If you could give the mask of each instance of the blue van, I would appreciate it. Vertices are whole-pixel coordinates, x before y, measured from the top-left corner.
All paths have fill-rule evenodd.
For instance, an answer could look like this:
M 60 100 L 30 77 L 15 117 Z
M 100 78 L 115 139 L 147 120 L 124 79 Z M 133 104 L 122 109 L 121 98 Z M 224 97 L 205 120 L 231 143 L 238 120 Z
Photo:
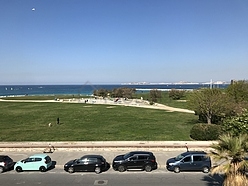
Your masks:
M 207 153 L 203 151 L 189 151 L 176 156 L 178 157 L 171 158 L 167 160 L 166 165 L 167 170 L 172 171 L 176 172 L 174 173 L 178 173 L 181 171 L 201 171 L 205 173 L 207 173 L 210 171 L 211 167 L 211 160 Z

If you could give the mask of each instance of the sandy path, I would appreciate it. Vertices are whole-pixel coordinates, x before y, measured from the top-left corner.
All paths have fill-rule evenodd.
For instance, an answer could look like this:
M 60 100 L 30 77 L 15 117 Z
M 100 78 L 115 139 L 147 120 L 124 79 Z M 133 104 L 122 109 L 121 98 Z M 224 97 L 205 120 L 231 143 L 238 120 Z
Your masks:
M 131 99 L 127 100 L 121 99 L 117 101 L 112 100 L 108 99 L 94 99 L 90 98 L 92 99 L 75 99 L 57 100 L 58 101 L 52 100 L 10 100 L 0 99 L 0 101 L 9 102 L 59 102 L 68 103 L 66 102 L 73 103 L 85 103 L 85 101 L 88 100 L 86 103 L 87 104 L 98 104 L 117 105 L 121 105 L 128 106 L 145 108 L 156 109 L 165 110 L 171 112 L 178 112 L 193 113 L 194 115 L 194 111 L 186 109 L 177 108 L 168 106 L 166 105 L 155 103 L 154 105 L 150 105 L 148 101 L 137 99 Z

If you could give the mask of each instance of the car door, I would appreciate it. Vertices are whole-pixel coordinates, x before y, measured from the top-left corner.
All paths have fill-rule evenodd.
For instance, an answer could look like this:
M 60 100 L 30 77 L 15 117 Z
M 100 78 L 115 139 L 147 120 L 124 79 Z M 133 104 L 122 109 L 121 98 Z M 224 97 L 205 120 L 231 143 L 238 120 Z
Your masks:
M 203 155 L 193 155 L 193 167 L 192 165 L 194 171 L 195 170 L 202 170 L 203 165 L 203 161 L 204 157 Z
M 74 166 L 74 170 L 77 171 L 85 171 L 88 164 L 88 158 L 85 158 L 77 160 L 77 162 L 75 162 Z
M 98 160 L 96 159 L 98 158 L 89 158 L 87 169 L 87 171 L 94 171 Z
M 126 164 L 126 168 L 129 169 L 137 169 L 137 156 L 135 155 L 127 159 Z
M 148 158 L 150 157 L 143 155 L 138 155 L 137 161 L 136 165 L 138 169 L 143 169 L 146 164 L 148 164 Z
M 33 170 L 33 164 L 34 158 L 28 158 L 22 161 L 22 169 L 25 170 Z
M 185 157 L 180 161 L 180 169 L 183 170 L 192 170 L 193 168 L 192 156 L 190 155 Z
M 42 158 L 33 158 L 32 166 L 32 170 L 39 170 L 40 167 L 43 166 L 42 162 Z

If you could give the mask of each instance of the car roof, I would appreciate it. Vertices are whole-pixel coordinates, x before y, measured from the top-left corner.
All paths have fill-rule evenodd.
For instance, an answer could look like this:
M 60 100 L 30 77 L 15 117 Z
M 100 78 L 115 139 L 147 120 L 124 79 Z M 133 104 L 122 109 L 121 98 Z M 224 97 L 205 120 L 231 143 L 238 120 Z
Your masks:
M 6 155 L 0 155 L 0 157 L 9 157 Z
M 48 156 L 47 154 L 35 154 L 28 157 L 33 158 L 37 157 L 44 158 Z
M 201 154 L 206 155 L 207 153 L 203 151 L 189 151 L 182 153 L 183 156 L 197 154 Z
M 1 160 L 2 159 L 10 156 L 4 155 L 0 155 Z
M 132 151 L 129 153 L 134 154 L 154 154 L 152 152 L 146 151 Z
M 81 159 L 84 158 L 103 158 L 103 156 L 99 155 L 85 155 L 81 157 Z

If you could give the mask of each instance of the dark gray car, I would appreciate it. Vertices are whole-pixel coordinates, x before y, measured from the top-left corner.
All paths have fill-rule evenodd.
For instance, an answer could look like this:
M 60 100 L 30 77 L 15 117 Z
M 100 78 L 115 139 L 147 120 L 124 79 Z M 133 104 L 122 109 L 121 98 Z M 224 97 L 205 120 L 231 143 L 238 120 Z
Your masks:
M 1 173 L 12 168 L 13 168 L 14 164 L 13 160 L 8 156 L 6 155 L 0 155 L 0 173 Z
M 135 169 L 144 170 L 147 172 L 157 169 L 157 164 L 156 159 L 153 153 L 152 152 L 142 151 L 134 151 L 121 155 L 116 156 L 113 161 L 112 166 L 114 170 L 118 170 L 119 172 L 123 172 L 126 170 L 133 170 Z
M 209 156 L 207 156 L 207 153 L 203 151 L 189 151 L 179 155 L 176 157 L 168 159 L 166 163 L 166 168 L 170 171 L 175 171 L 173 172 L 178 173 L 181 171 L 204 171 L 202 172 L 207 173 L 210 171 L 211 167 L 211 160 Z

